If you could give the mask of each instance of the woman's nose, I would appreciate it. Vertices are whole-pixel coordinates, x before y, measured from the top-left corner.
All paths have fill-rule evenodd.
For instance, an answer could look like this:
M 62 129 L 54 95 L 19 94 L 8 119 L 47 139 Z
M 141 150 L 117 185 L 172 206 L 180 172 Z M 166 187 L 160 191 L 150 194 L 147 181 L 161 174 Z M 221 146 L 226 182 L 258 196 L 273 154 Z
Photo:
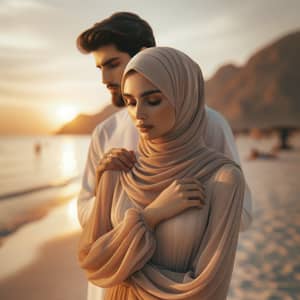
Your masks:
M 146 117 L 146 115 L 145 108 L 142 106 L 144 105 L 137 105 L 136 108 L 136 119 L 143 119 L 143 121 Z

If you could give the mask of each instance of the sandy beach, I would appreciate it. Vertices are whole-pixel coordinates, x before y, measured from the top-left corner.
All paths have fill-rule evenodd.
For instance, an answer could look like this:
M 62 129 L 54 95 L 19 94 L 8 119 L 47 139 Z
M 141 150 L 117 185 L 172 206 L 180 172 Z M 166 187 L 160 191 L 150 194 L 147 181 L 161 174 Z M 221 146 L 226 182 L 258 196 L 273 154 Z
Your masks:
M 41 247 L 37 256 L 33 262 L 21 269 L 15 274 L 0 281 L 0 291 L 1 299 L 14 300 L 20 299 L 29 300 L 35 299 L 54 300 L 67 300 L 65 299 L 81 300 L 86 299 L 86 282 L 83 274 L 77 266 L 75 257 L 78 233 L 61 238 L 53 239 L 47 242 Z
M 76 220 L 76 213 L 75 198 L 72 201 L 65 205 L 56 208 L 43 219 L 26 225 L 20 229 L 5 241 L 4 245 L 0 249 L 0 262 L 2 266 L 0 276 L 0 298 L 7 300 L 16 300 L 20 299 L 29 300 L 37 299 L 54 300 L 68 300 L 66 299 L 81 300 L 86 299 L 86 290 L 87 284 L 83 273 L 78 266 L 76 259 L 76 250 L 79 234 L 79 225 Z
M 243 300 L 296 299 L 300 294 L 299 282 L 300 278 L 300 208 L 299 201 L 300 139 L 297 137 L 297 148 L 293 151 L 280 153 L 279 158 L 275 160 L 263 160 L 249 161 L 245 160 L 251 145 L 267 151 L 274 143 L 274 139 L 254 142 L 239 137 L 238 144 L 246 177 L 253 194 L 253 222 L 251 228 L 240 235 L 238 250 L 228 300 Z M 23 226 L 7 238 L 0 248 L 0 299 L 9 300 L 40 300 L 86 300 L 87 282 L 84 274 L 80 269 L 76 260 L 76 250 L 80 229 L 77 219 L 76 204 L 76 197 L 69 202 L 61 205 L 53 209 L 46 217 Z

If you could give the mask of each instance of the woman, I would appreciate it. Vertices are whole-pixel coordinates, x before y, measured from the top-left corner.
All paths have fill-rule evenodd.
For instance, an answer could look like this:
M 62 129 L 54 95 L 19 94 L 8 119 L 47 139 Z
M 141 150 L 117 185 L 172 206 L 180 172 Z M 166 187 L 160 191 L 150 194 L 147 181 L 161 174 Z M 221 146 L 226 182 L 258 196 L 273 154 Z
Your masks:
M 105 288 L 105 299 L 211 299 L 215 300 L 226 299 L 233 267 L 238 237 L 245 183 L 240 168 L 221 154 L 207 148 L 203 141 L 203 133 L 206 123 L 204 104 L 204 83 L 200 67 L 183 53 L 171 48 L 158 47 L 144 50 L 135 56 L 128 64 L 124 73 L 122 83 L 122 91 L 130 115 L 140 134 L 139 149 L 137 155 L 137 162 L 132 170 L 127 172 L 107 171 L 102 175 L 97 191 L 97 197 L 91 218 L 83 231 L 79 245 L 79 262 L 92 283 Z

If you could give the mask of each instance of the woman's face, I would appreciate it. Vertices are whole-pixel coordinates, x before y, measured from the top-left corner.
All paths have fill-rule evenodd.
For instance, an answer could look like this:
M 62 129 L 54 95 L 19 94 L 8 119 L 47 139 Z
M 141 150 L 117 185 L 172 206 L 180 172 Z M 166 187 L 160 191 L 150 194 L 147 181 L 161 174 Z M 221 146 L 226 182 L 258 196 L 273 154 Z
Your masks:
M 170 131 L 175 126 L 175 109 L 166 98 L 161 91 L 142 75 L 136 72 L 131 72 L 126 77 L 123 92 L 123 98 L 127 107 L 129 114 L 142 137 L 151 140 L 156 139 L 161 137 Z

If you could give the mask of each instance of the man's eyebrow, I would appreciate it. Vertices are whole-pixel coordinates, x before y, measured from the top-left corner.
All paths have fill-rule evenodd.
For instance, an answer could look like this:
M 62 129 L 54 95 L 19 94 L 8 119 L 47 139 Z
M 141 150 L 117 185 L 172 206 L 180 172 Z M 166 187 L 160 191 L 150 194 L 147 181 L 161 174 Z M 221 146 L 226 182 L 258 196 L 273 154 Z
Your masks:
M 157 89 L 155 90 L 151 90 L 143 92 L 140 96 L 140 97 L 144 97 L 155 93 L 161 93 L 161 91 Z M 130 94 L 126 93 L 123 94 L 124 97 L 133 98 L 134 96 Z
M 113 57 L 105 61 L 101 64 L 97 64 L 96 67 L 101 69 L 102 67 L 111 63 L 114 62 L 120 58 L 118 57 Z

